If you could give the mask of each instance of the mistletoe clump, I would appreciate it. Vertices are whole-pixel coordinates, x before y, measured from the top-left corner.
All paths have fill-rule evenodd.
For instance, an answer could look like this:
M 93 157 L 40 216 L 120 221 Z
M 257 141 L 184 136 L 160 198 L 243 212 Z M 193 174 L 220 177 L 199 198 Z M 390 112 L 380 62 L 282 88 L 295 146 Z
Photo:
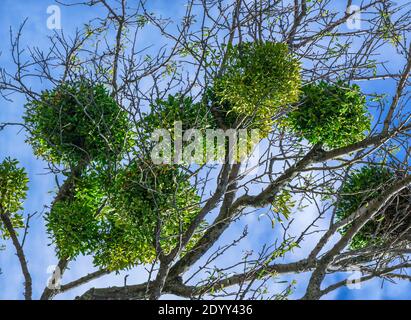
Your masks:
M 359 86 L 355 85 L 350 86 L 345 84 L 342 80 L 333 84 L 321 81 L 303 86 L 302 91 L 301 101 L 288 115 L 285 124 L 294 131 L 313 144 L 320 144 L 330 148 L 336 148 L 345 146 L 363 139 L 366 131 L 370 130 L 370 118 L 367 111 L 365 97 L 361 92 Z
M 190 185 L 189 176 L 181 172 L 175 165 L 155 165 L 142 160 L 135 160 L 130 165 L 117 175 L 113 188 L 111 202 L 115 212 L 116 226 L 128 235 L 125 239 L 129 244 L 120 247 L 116 241 L 108 243 L 106 250 L 99 258 L 102 263 L 106 264 L 105 259 L 109 256 L 110 264 L 118 267 L 130 262 L 126 257 L 133 257 L 134 263 L 139 262 L 148 263 L 153 261 L 156 256 L 155 245 L 156 241 L 155 237 L 157 226 L 161 225 L 161 232 L 159 238 L 162 249 L 167 253 L 178 244 L 180 234 L 186 230 L 199 211 L 200 198 L 197 194 L 195 188 Z M 123 255 L 127 259 L 120 259 Z
M 73 181 L 72 191 L 54 203 L 47 217 L 47 228 L 56 246 L 57 252 L 60 257 L 73 258 L 81 254 L 88 254 L 93 256 L 95 265 L 112 270 L 119 270 L 132 267 L 141 263 L 150 263 L 155 259 L 156 255 L 155 245 L 156 241 L 155 237 L 157 225 L 161 222 L 160 245 L 167 252 L 178 244 L 178 235 L 186 229 L 198 212 L 200 199 L 195 190 L 189 183 L 187 175 L 183 174 L 175 166 L 157 166 L 141 161 L 135 160 L 128 166 L 118 171 L 115 177 L 105 177 L 93 172 L 88 172 Z
M 26 199 L 28 178 L 24 168 L 18 168 L 18 160 L 7 158 L 2 162 L 0 164 L 0 214 L 8 215 L 14 228 L 20 228 L 24 226 L 22 216 L 18 213 L 22 208 L 22 202 Z M 3 238 L 8 238 L 9 235 L 0 222 L 0 233 Z
M 95 84 L 86 80 L 80 80 L 75 82 L 62 83 L 52 90 L 47 90 L 42 93 L 39 99 L 33 100 L 26 104 L 26 111 L 24 119 L 30 133 L 28 141 L 33 147 L 36 155 L 40 156 L 53 163 L 74 164 L 96 161 L 105 162 L 118 159 L 130 145 L 130 127 L 126 113 L 109 94 L 103 84 Z
M 236 117 L 245 118 L 250 117 L 254 119 L 261 131 L 262 136 L 266 136 L 272 127 L 272 119 L 281 106 L 298 101 L 300 82 L 300 62 L 289 53 L 287 45 L 283 43 L 265 42 L 247 42 L 228 48 L 225 68 L 223 74 L 214 80 L 213 92 L 215 96 L 215 101 L 226 113 L 235 113 Z
M 396 173 L 384 167 L 378 166 L 366 166 L 353 172 L 348 178 L 342 187 L 340 199 L 336 211 L 336 217 L 338 221 L 345 219 L 362 206 L 366 206 L 368 202 L 374 199 L 383 193 L 385 189 L 399 178 Z M 411 217 L 409 212 L 409 208 L 411 204 L 410 189 L 408 188 L 402 191 L 371 220 L 355 235 L 350 244 L 350 249 L 360 249 L 373 244 L 377 244 L 396 238 L 409 228 L 411 224 Z M 344 235 L 350 225 L 349 225 L 339 231 Z
M 209 109 L 203 102 L 193 102 L 192 98 L 188 96 L 185 97 L 179 94 L 174 95 L 169 95 L 166 100 L 158 99 L 150 106 L 150 114 L 143 114 L 142 126 L 146 129 L 148 133 L 152 133 L 156 129 L 166 128 L 167 129 L 173 129 L 175 122 L 179 121 L 182 122 L 182 130 L 195 129 L 200 129 L 215 128 L 215 121 Z
M 215 119 L 206 103 L 202 101 L 195 103 L 191 97 L 184 97 L 179 94 L 175 95 L 169 95 L 166 100 L 160 99 L 156 100 L 150 107 L 150 114 L 143 114 L 140 126 L 144 129 L 140 134 L 140 141 L 145 143 L 150 139 L 150 135 L 157 129 L 167 129 L 170 135 L 172 148 L 171 153 L 173 157 L 176 151 L 173 149 L 175 140 L 178 138 L 182 140 L 182 146 L 185 147 L 193 142 L 193 139 L 183 139 L 184 134 L 191 129 L 196 129 L 200 135 L 200 139 L 196 140 L 199 146 L 196 150 L 195 162 L 200 165 L 204 163 L 206 159 L 206 155 L 207 147 L 205 138 L 207 129 L 216 129 L 217 125 Z M 182 136 L 178 136 L 175 130 L 177 121 L 181 124 Z M 198 148 L 202 148 L 202 154 Z M 144 148 L 144 144 L 140 147 Z
M 107 197 L 101 185 L 101 181 L 96 174 L 83 172 L 82 176 L 74 178 L 70 183 L 70 188 L 66 188 L 67 192 L 55 201 L 46 217 L 47 225 L 47 230 L 56 246 L 57 253 L 60 258 L 74 258 L 80 254 L 93 254 L 98 248 L 105 233 L 109 233 L 111 227 L 109 217 L 111 209 L 105 202 Z

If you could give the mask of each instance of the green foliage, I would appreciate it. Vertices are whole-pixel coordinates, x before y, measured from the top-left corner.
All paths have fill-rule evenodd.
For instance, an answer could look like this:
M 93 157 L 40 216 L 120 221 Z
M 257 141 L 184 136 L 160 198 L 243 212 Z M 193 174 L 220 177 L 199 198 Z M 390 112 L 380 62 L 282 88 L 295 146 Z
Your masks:
M 7 158 L 0 164 L 0 214 L 8 214 L 14 228 L 20 228 L 24 226 L 23 220 L 22 216 L 18 212 L 23 209 L 22 204 L 26 198 L 27 190 L 28 178 L 24 168 L 18 168 L 18 160 Z M 0 222 L 0 230 L 3 238 L 8 238 L 9 235 Z
M 272 210 L 278 214 L 280 214 L 285 217 L 284 218 L 288 220 L 292 212 L 292 210 L 295 206 L 296 205 L 296 201 L 292 198 L 291 192 L 285 189 L 283 189 L 275 198 L 275 199 L 272 203 Z M 281 218 L 279 217 L 280 222 L 281 222 Z
M 229 106 L 228 113 L 232 112 L 242 117 L 251 117 L 258 123 L 263 136 L 267 135 L 272 125 L 272 118 L 280 107 L 298 101 L 300 82 L 300 63 L 288 51 L 287 44 L 270 42 L 248 42 L 228 48 L 225 69 L 222 75 L 214 80 L 213 92 L 216 98 L 216 103 L 225 107 Z
M 180 172 L 175 166 L 156 166 L 140 161 L 133 161 L 130 165 L 118 171 L 115 177 L 103 177 L 93 172 L 88 172 L 74 182 L 74 192 L 55 203 L 47 217 L 47 228 L 57 248 L 57 252 L 60 257 L 69 257 L 73 258 L 80 254 L 88 254 L 93 255 L 95 265 L 115 270 L 128 268 L 140 263 L 149 263 L 155 259 L 155 235 L 158 218 L 162 220 L 161 231 L 161 246 L 166 251 L 171 250 L 177 243 L 180 230 L 186 230 L 192 219 L 198 213 L 200 199 L 195 190 L 190 184 L 187 175 Z
M 320 82 L 305 85 L 302 89 L 302 93 L 301 102 L 289 114 L 284 124 L 313 144 L 321 144 L 329 148 L 335 148 L 344 146 L 358 141 L 364 138 L 365 131 L 370 130 L 370 120 L 365 103 L 366 101 L 365 96 L 361 93 L 360 88 L 356 85 L 349 86 L 340 81 L 334 84 L 330 84 L 321 80 Z
M 82 162 L 98 161 L 103 162 L 119 159 L 124 152 L 129 148 L 131 131 L 126 112 L 121 109 L 102 84 L 93 84 L 85 79 L 76 82 L 64 83 L 51 90 L 44 91 L 38 100 L 32 100 L 26 104 L 25 122 L 30 132 L 29 142 L 33 147 L 36 155 L 54 163 L 75 164 Z
M 204 103 L 200 102 L 195 103 L 190 96 L 183 97 L 179 94 L 175 95 L 169 95 L 166 100 L 158 99 L 150 106 L 150 114 L 143 114 L 143 118 L 141 124 L 146 130 L 147 133 L 151 134 L 156 129 L 166 128 L 167 129 L 173 129 L 175 121 L 181 121 L 183 130 L 192 129 L 190 128 L 200 129 L 215 128 L 215 121 L 210 111 Z
M 190 165 L 193 161 L 200 166 L 208 161 L 224 161 L 224 157 L 229 150 L 229 145 L 227 135 L 223 130 L 213 132 L 224 138 L 226 143 L 218 144 L 215 143 L 215 136 L 207 136 L 207 129 L 219 129 L 215 117 L 211 112 L 211 106 L 209 105 L 211 92 L 207 90 L 203 101 L 194 103 L 190 97 L 183 98 L 179 95 L 169 95 L 167 100 L 157 100 L 155 104 L 151 105 L 151 112 L 148 114 L 144 114 L 138 126 L 143 129 L 139 134 L 139 140 L 138 144 L 143 150 L 147 147 L 150 136 L 156 129 L 164 129 L 168 131 L 171 139 L 171 157 L 175 156 L 174 144 L 177 138 L 181 140 L 183 149 L 187 151 L 187 147 L 193 148 L 193 138 L 198 138 L 194 142 L 194 156 L 188 155 L 189 159 L 182 159 L 182 163 Z M 254 145 L 259 142 L 258 137 L 247 136 L 243 133 L 237 135 L 238 141 L 237 148 L 233 155 L 238 162 L 246 156 L 250 155 Z M 175 122 L 181 122 L 181 136 L 177 136 Z M 185 136 L 190 129 L 197 129 L 196 133 L 189 137 Z M 234 113 L 230 113 L 226 119 L 231 118 Z M 201 154 L 199 149 L 202 146 Z
M 69 192 L 53 204 L 51 209 L 46 217 L 47 225 L 47 229 L 56 246 L 59 257 L 73 258 L 80 254 L 92 254 L 100 244 L 101 236 L 109 227 L 107 217 L 110 212 L 110 208 L 105 205 L 106 195 L 102 189 L 98 176 L 93 173 L 84 174 L 73 181 Z
M 175 153 L 174 146 L 174 142 L 177 136 L 174 130 L 176 122 L 181 122 L 182 135 L 189 129 L 196 129 L 200 131 L 203 138 L 206 134 L 206 129 L 216 129 L 216 124 L 214 118 L 208 106 L 202 102 L 193 102 L 192 97 L 183 97 L 179 94 L 175 95 L 169 95 L 166 100 L 157 99 L 155 103 L 150 106 L 151 110 L 149 114 L 144 114 L 139 126 L 143 130 L 140 134 L 140 141 L 142 149 L 146 146 L 151 134 L 157 129 L 165 129 L 169 131 L 172 145 L 172 157 Z M 204 138 L 203 145 L 203 154 L 197 157 L 196 164 L 202 164 L 205 160 L 203 156 L 206 154 L 206 142 Z M 183 141 L 183 148 L 191 143 L 191 141 Z
M 391 21 L 391 18 L 389 13 L 385 11 L 381 11 L 380 13 L 381 21 L 378 32 L 378 34 L 382 39 L 387 40 L 394 46 L 397 47 L 400 43 L 402 39 L 402 36 L 396 30 L 395 24 Z
M 362 206 L 366 206 L 369 201 L 379 196 L 389 185 L 395 181 L 396 175 L 388 169 L 380 166 L 365 166 L 360 169 L 353 172 L 347 179 L 341 190 L 341 196 L 336 211 L 336 219 L 339 221 L 345 219 Z M 383 210 L 383 212 L 379 213 L 362 228 L 352 240 L 350 244 L 350 249 L 360 249 L 372 244 L 377 244 L 384 240 L 381 238 L 389 233 L 388 227 L 389 221 L 393 221 L 394 217 L 407 212 L 398 212 L 398 203 L 394 203 Z M 350 225 L 339 231 L 344 235 Z M 400 197 L 400 202 L 404 200 L 408 203 L 409 200 Z M 395 232 L 401 232 L 401 227 Z
M 116 225 L 127 234 L 127 238 L 131 243 L 121 250 L 133 250 L 125 256 L 134 256 L 135 262 L 152 262 L 155 257 L 155 236 L 157 222 L 161 221 L 160 245 L 166 253 L 178 244 L 178 235 L 188 227 L 194 217 L 198 214 L 200 198 L 196 193 L 195 189 L 190 184 L 188 175 L 180 172 L 176 166 L 170 165 L 160 165 L 156 166 L 140 161 L 134 161 L 123 171 L 119 173 L 113 187 L 113 192 L 111 202 L 116 211 Z M 116 268 L 131 262 L 122 260 L 117 244 L 113 243 L 99 258 L 104 265 L 110 263 Z M 111 261 L 104 261 L 108 256 Z

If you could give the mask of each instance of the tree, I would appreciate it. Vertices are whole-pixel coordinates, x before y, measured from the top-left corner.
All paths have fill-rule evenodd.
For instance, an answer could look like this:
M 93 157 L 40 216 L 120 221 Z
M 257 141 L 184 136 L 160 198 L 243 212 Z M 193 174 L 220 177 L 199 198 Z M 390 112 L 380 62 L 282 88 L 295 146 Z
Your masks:
M 411 228 L 410 115 L 408 84 L 411 67 L 411 47 L 407 38 L 410 28 L 410 4 L 399 5 L 383 0 L 361 2 L 361 29 L 347 29 L 346 24 L 354 15 L 347 0 L 342 12 L 330 1 L 187 0 L 185 14 L 177 21 L 157 15 L 148 1 L 94 0 L 80 3 L 67 1 L 66 6 L 84 6 L 104 15 L 90 21 L 69 38 L 62 32 L 53 33 L 48 51 L 21 49 L 24 25 L 10 39 L 15 70 L 1 69 L 0 92 L 7 101 L 17 96 L 26 98 L 22 123 L 1 123 L 1 131 L 13 125 L 22 126 L 35 154 L 49 164 L 49 176 L 62 181 L 44 215 L 49 235 L 59 261 L 57 266 L 64 284 L 59 288 L 46 287 L 40 299 L 48 299 L 111 273 L 143 267 L 148 270 L 146 282 L 119 287 L 93 288 L 85 291 L 78 299 L 159 299 L 164 293 L 197 300 L 219 297 L 242 299 L 286 299 L 299 284 L 291 280 L 279 292 L 274 285 L 288 274 L 308 274 L 308 285 L 303 288 L 302 299 L 318 299 L 346 285 L 347 279 L 324 286 L 328 279 L 356 268 L 363 273 L 358 282 L 380 279 L 409 281 Z M 36 262 L 27 260 L 24 248 L 31 216 L 23 208 L 28 179 L 17 160 L 5 159 L 0 165 L 0 231 L 3 238 L 11 239 L 25 279 L 24 296 L 33 299 L 31 266 Z M 227 133 L 242 129 L 261 129 L 257 141 L 240 140 L 239 144 L 249 149 L 238 157 L 226 137 L 216 152 L 222 154 L 222 163 L 211 162 L 205 157 L 194 163 L 179 161 L 156 163 L 151 156 L 155 142 L 149 137 L 162 128 L 164 137 L 156 142 L 170 143 L 169 159 L 178 159 L 179 147 L 186 147 L 192 140 L 180 138 L 175 122 L 181 122 L 181 130 L 199 129 L 201 135 L 210 130 Z M 66 269 L 79 255 L 92 255 L 95 271 L 71 282 L 64 281 Z M 156 47 L 139 48 L 139 35 L 148 30 L 160 40 Z M 395 85 L 394 93 L 373 91 L 372 86 L 360 86 L 364 81 L 368 84 L 379 82 Z M 256 223 L 270 235 L 263 242 L 255 240 L 248 225 Z M 389 49 L 403 64 L 394 68 L 379 55 Z M 35 90 L 27 82 L 41 79 L 41 89 Z M 208 147 L 212 137 L 200 141 L 198 151 Z M 230 230 L 238 230 L 234 237 L 226 237 Z M 245 250 L 247 238 L 252 250 Z

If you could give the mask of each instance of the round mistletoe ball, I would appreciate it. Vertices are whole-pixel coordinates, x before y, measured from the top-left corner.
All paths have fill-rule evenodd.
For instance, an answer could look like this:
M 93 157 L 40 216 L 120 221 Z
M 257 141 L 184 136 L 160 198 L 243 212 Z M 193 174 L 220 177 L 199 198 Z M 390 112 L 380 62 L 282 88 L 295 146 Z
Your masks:
M 26 110 L 24 118 L 30 134 L 28 141 L 33 147 L 36 155 L 40 156 L 48 161 L 58 164 L 69 164 L 88 163 L 92 161 L 106 162 L 119 159 L 123 153 L 130 145 L 130 125 L 126 113 L 111 96 L 103 84 L 96 84 L 86 80 L 63 83 L 51 90 L 44 91 L 38 99 L 29 101 L 26 105 Z
M 391 184 L 396 182 L 401 177 L 391 170 L 381 166 L 365 166 L 360 169 L 354 171 L 348 178 L 341 189 L 340 198 L 336 210 L 336 219 L 340 221 L 348 217 L 358 209 L 363 206 L 367 206 L 367 203 L 381 195 Z M 410 188 L 407 188 L 402 191 L 383 208 L 355 235 L 350 244 L 350 249 L 360 249 L 374 244 L 377 245 L 391 239 L 398 238 L 408 229 L 411 224 L 411 217 L 409 213 L 409 208 L 411 204 L 411 197 Z M 350 225 L 349 225 L 339 231 L 344 235 Z
M 341 81 L 334 83 L 328 83 L 324 81 L 307 84 L 302 87 L 302 92 L 300 101 L 288 115 L 284 124 L 312 144 L 320 144 L 331 149 L 345 146 L 363 139 L 366 131 L 370 130 L 370 118 L 366 106 L 366 100 L 360 89 L 357 85 L 348 85 Z
M 227 114 L 233 113 L 238 117 L 243 118 L 250 117 L 257 122 L 263 136 L 267 135 L 273 123 L 272 119 L 281 107 L 298 100 L 301 77 L 300 76 L 300 63 L 289 51 L 287 45 L 283 43 L 267 42 L 246 42 L 228 48 L 226 61 L 222 75 L 214 80 L 213 92 L 216 98 L 217 103 L 221 105 L 222 109 L 226 109 Z
M 156 252 L 154 247 L 157 224 L 161 221 L 160 243 L 164 251 L 168 252 L 177 245 L 180 233 L 185 231 L 199 211 L 200 198 L 197 194 L 195 188 L 190 185 L 189 177 L 175 166 L 171 165 L 154 165 L 148 161 L 135 160 L 117 175 L 109 201 L 114 211 L 113 221 L 117 228 L 116 235 L 121 241 L 107 242 L 106 250 L 101 250 L 98 259 L 104 264 L 117 268 L 121 266 L 139 263 L 150 263 L 156 258 Z

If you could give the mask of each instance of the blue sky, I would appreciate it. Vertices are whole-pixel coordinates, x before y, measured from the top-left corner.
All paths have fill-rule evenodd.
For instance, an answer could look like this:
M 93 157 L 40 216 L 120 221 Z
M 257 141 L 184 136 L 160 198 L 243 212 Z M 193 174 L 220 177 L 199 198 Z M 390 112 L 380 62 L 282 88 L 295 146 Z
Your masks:
M 33 277 L 34 288 L 34 298 L 38 297 L 41 293 L 49 276 L 49 267 L 56 263 L 53 246 L 49 246 L 50 242 L 45 232 L 43 219 L 41 215 L 44 210 L 44 205 L 50 204 L 55 188 L 54 177 L 47 174 L 47 164 L 34 157 L 31 148 L 24 142 L 26 134 L 17 127 L 9 127 L 0 133 L 0 161 L 7 156 L 17 158 L 26 169 L 30 180 L 28 197 L 25 203 L 25 213 L 39 212 L 32 220 L 30 231 L 25 248 L 28 257 L 29 267 Z M 46 27 L 46 21 L 48 17 L 46 10 L 49 5 L 54 4 L 51 0 L 1 0 L 0 5 L 0 38 L 2 42 L 0 46 L 0 66 L 13 70 L 10 57 L 9 28 L 16 29 L 24 19 L 28 18 L 23 34 L 22 42 L 24 46 L 37 46 L 44 49 L 49 45 L 47 37 L 53 33 Z M 381 280 L 366 282 L 361 290 L 341 289 L 327 296 L 328 299 L 389 299 L 396 298 L 411 299 L 411 284 L 403 282 L 396 285 L 385 283 L 381 287 Z M 23 280 L 16 257 L 10 243 L 5 243 L 8 249 L 0 252 L 0 299 L 23 299 Z M 256 219 L 261 212 L 249 216 L 243 221 L 238 223 L 224 235 L 222 241 L 236 238 L 246 222 L 253 226 L 244 248 L 252 248 L 254 244 L 263 242 L 272 232 Z M 129 275 L 128 283 L 137 283 L 145 279 L 145 272 L 142 268 L 115 275 L 106 276 L 91 283 L 58 297 L 70 299 L 83 292 L 90 286 L 103 287 L 109 285 L 122 285 L 125 273 Z M 96 14 L 91 10 L 75 7 L 61 7 L 62 13 L 62 28 L 67 33 L 72 32 Z M 12 102 L 0 100 L 0 122 L 20 122 L 25 101 L 23 97 L 15 95 Z M 81 257 L 71 264 L 69 271 L 65 274 L 63 283 L 77 278 L 93 270 L 90 257 Z M 153 6 L 157 12 L 164 12 L 169 16 L 178 16 L 184 9 L 180 1 L 165 1 L 153 0 Z M 362 84 L 365 91 L 392 93 L 394 84 L 380 81 Z M 307 277 L 306 275 L 287 276 L 286 279 L 297 279 L 301 288 Z M 304 226 L 304 222 L 309 220 L 311 212 L 309 207 L 301 219 L 300 226 Z M 151 39 L 150 34 L 142 34 L 142 42 L 148 44 L 158 39 Z M 394 70 L 398 71 L 401 61 L 394 61 L 390 64 Z M 226 263 L 238 257 L 234 254 L 224 258 Z M 41 89 L 42 83 L 30 83 L 34 88 Z M 293 296 L 298 297 L 302 293 L 299 288 Z M 387 60 L 391 53 L 387 50 Z

